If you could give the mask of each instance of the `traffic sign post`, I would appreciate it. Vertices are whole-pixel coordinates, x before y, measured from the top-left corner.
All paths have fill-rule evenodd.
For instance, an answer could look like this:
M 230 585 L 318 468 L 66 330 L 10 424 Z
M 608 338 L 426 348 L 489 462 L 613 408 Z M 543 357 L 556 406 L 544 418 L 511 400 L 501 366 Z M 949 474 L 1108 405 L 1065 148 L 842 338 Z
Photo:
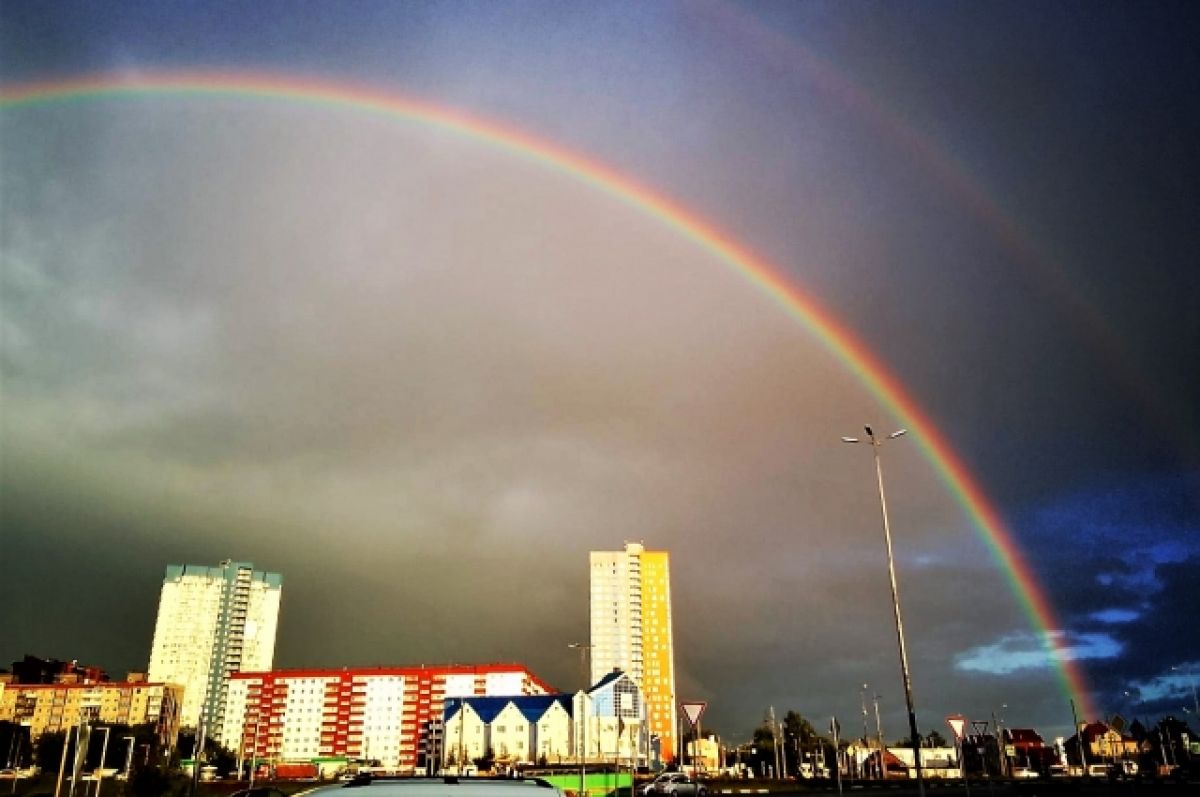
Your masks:
M 699 738 L 700 720 L 708 704 L 702 701 L 692 701 L 681 703 L 680 707 L 692 730 L 695 741 L 695 749 L 700 749 L 698 744 Z M 687 746 L 685 741 L 683 745 L 684 758 L 686 759 L 687 755 Z
M 957 749 L 959 770 L 966 790 L 966 797 L 970 797 L 969 785 L 969 781 L 966 774 L 963 752 L 963 733 L 968 721 L 963 715 L 957 714 L 946 717 L 946 721 L 950 727 L 954 735 Z

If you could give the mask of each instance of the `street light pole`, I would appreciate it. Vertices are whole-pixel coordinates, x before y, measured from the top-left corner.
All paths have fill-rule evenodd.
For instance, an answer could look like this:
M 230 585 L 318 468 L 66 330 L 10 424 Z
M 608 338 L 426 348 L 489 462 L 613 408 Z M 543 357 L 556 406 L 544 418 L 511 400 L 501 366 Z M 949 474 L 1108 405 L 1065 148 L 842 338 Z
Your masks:
M 100 761 L 99 766 L 96 771 L 96 786 L 95 797 L 99 797 L 104 774 L 105 762 L 111 727 L 107 726 L 101 729 L 104 733 L 104 741 L 102 745 Z
M 879 708 L 879 694 L 873 693 L 873 703 L 877 734 L 877 743 L 879 750 L 879 758 L 877 771 L 878 777 L 882 780 L 886 779 L 886 772 L 885 749 L 884 738 L 882 734 L 881 718 Z
M 588 657 L 593 646 L 590 644 L 579 642 L 568 643 L 568 648 L 580 650 L 580 665 L 584 680 L 584 684 L 580 693 L 579 710 L 579 725 L 580 731 L 577 741 L 578 747 L 580 774 L 580 795 L 587 796 L 586 776 L 587 712 L 587 692 L 590 680 L 589 664 Z
M 863 728 L 862 741 L 869 754 L 869 743 L 868 714 L 865 702 L 865 692 L 869 685 L 864 683 L 860 694 Z M 867 769 L 866 767 L 867 757 L 863 757 L 861 762 L 856 762 L 856 768 L 860 769 L 860 777 L 866 780 Z
M 887 561 L 903 681 L 919 794 L 924 797 L 925 793 L 920 754 L 920 744 L 915 713 L 910 674 L 894 564 L 893 549 L 882 474 L 881 460 L 879 451 L 884 441 L 876 438 L 870 424 L 863 426 L 874 456 L 887 553 Z M 893 440 L 907 433 L 907 429 L 900 429 L 888 435 L 886 440 Z M 858 438 L 842 437 L 844 443 L 857 443 L 861 442 Z
M 123 740 L 127 741 L 127 752 L 125 766 L 125 780 L 128 784 L 131 774 L 131 766 L 135 737 L 131 736 L 124 736 Z
M 1200 715 L 1200 700 L 1197 696 L 1197 692 L 1194 675 L 1187 672 L 1186 676 L 1188 680 L 1193 698 L 1194 708 L 1197 715 Z M 1174 672 L 1181 672 L 1177 666 L 1171 666 L 1170 669 Z

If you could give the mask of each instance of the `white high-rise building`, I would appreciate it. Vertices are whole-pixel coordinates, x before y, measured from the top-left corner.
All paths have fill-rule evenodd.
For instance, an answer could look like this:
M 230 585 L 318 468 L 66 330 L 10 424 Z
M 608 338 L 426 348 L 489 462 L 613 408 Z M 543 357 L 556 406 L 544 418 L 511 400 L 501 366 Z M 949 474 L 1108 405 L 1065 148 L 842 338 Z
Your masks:
M 626 542 L 624 551 L 590 551 L 591 680 L 596 683 L 617 668 L 628 673 L 641 690 L 645 700 L 647 730 L 657 738 L 660 755 L 667 760 L 675 759 L 677 717 L 675 703 L 673 639 L 670 590 L 669 555 L 666 551 L 646 551 L 642 544 Z
M 202 717 L 210 733 L 222 727 L 228 675 L 242 671 L 266 671 L 272 668 L 281 593 L 282 576 L 253 569 L 253 564 L 227 561 L 216 567 L 193 565 L 171 565 L 166 568 L 147 677 L 152 681 L 179 684 L 185 687 L 179 721 L 182 727 L 197 728 Z

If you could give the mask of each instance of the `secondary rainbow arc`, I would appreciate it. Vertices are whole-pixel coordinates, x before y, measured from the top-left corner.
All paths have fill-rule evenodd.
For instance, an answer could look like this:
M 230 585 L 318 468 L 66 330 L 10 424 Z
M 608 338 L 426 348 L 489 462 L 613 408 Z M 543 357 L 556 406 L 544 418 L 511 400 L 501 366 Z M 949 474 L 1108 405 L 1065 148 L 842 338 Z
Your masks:
M 218 96 L 295 102 L 376 114 L 439 128 L 500 148 L 573 177 L 664 223 L 734 270 L 815 335 L 889 411 L 908 427 L 922 452 L 969 518 L 1008 582 L 1012 592 L 1034 626 L 1066 692 L 1087 717 L 1098 717 L 1082 667 L 1071 657 L 1050 602 L 998 510 L 937 427 L 898 380 L 849 329 L 772 265 L 701 217 L 622 173 L 509 125 L 442 106 L 373 89 L 307 78 L 239 72 L 170 72 L 131 77 L 106 74 L 0 88 L 0 110 L 60 102 L 143 96 Z

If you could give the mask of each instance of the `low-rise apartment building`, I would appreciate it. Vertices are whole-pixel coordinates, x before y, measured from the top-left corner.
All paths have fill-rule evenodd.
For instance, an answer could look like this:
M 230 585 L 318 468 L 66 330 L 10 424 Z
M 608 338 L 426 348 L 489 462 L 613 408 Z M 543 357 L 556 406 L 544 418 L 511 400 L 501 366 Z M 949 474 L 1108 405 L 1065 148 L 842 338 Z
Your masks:
M 381 767 L 402 771 L 422 771 L 437 765 L 431 754 L 431 742 L 437 739 L 446 698 L 538 695 L 554 691 L 522 665 L 514 664 L 289 670 L 235 673 L 229 676 L 224 717 L 215 737 L 242 759 L 274 762 L 297 761 L 340 756 L 378 762 Z
M 71 730 L 85 718 L 92 724 L 154 725 L 161 741 L 168 746 L 173 746 L 179 727 L 179 710 L 183 697 L 183 687 L 175 684 L 154 683 L 143 680 L 131 680 L 124 682 L 32 684 L 0 683 L 0 719 L 29 727 L 30 736 L 35 739 L 45 733 Z

